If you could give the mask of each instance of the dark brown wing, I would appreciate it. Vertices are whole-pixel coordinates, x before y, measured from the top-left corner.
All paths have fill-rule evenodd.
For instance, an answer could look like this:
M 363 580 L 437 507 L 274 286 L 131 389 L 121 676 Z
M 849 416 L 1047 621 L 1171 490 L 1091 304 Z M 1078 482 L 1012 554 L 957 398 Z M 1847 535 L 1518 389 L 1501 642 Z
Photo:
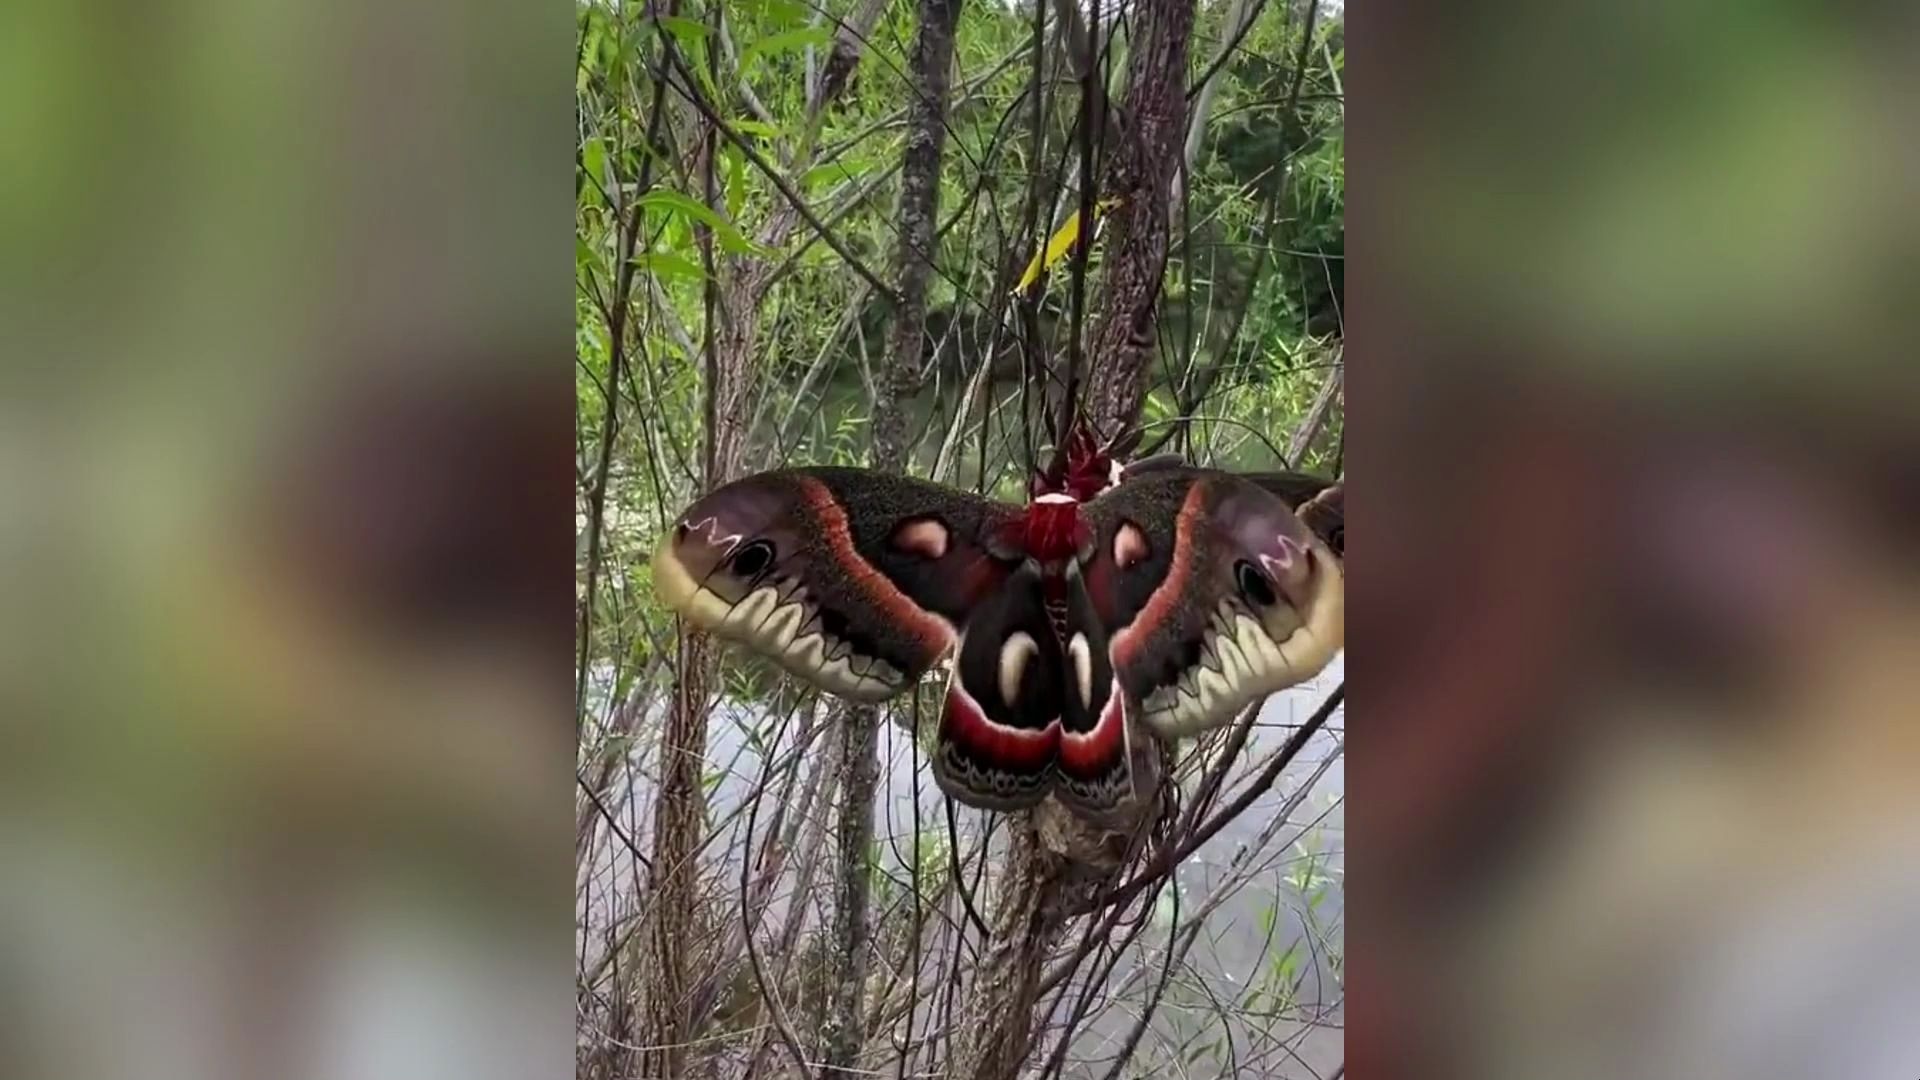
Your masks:
M 1065 675 L 1062 650 L 1045 608 L 1041 569 L 1029 560 L 975 606 L 962 631 L 933 755 L 934 772 L 942 788 L 961 801 L 986 808 L 1010 810 L 1032 805 L 1052 789 L 1061 733 L 1060 722 Z
M 1109 656 L 1120 686 L 1148 725 L 1168 738 L 1226 724 L 1248 703 L 1318 673 L 1344 642 L 1342 574 L 1336 556 L 1270 490 L 1232 474 L 1200 469 L 1156 469 L 1129 478 L 1085 507 L 1093 541 L 1083 572 L 1095 612 L 1110 636 Z
M 1294 471 L 1271 471 L 1273 472 L 1241 473 L 1236 475 L 1274 494 L 1291 509 L 1297 512 L 1300 506 L 1333 485 L 1333 481 L 1306 473 Z
M 701 498 L 683 513 L 654 557 L 654 587 L 666 603 L 699 628 L 751 648 L 824 690 L 858 700 L 879 701 L 906 690 L 953 647 L 968 613 L 1009 578 L 1017 563 L 988 554 L 988 542 L 1017 509 L 933 483 L 860 469 L 819 467 L 768 472 L 735 481 Z
M 1060 750 L 1057 765 L 1056 796 L 1086 816 L 1096 818 L 1122 805 L 1133 796 L 1130 750 L 1127 731 L 1127 697 L 1110 662 L 1110 641 L 1077 563 L 1070 563 L 1066 571 L 1066 608 Z
M 1240 475 L 1275 494 L 1292 509 L 1305 525 L 1325 542 L 1336 555 L 1344 555 L 1344 484 L 1305 473 L 1287 471 Z

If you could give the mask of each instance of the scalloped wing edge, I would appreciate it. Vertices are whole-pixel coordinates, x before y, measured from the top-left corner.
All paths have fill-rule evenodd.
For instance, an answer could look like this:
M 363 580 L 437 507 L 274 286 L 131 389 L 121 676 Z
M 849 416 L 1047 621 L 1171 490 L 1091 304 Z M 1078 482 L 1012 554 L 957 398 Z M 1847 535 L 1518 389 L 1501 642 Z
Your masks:
M 1209 625 L 1206 653 L 1220 666 L 1201 668 L 1174 687 L 1162 687 L 1142 703 L 1141 720 L 1155 732 L 1169 739 L 1194 735 L 1224 725 L 1243 708 L 1277 692 L 1309 680 L 1323 670 L 1344 645 L 1344 582 L 1339 560 L 1317 541 L 1305 548 L 1315 565 L 1314 588 L 1300 626 L 1282 642 L 1274 642 L 1256 619 L 1224 605 Z M 1226 651 L 1229 647 L 1239 654 L 1235 659 Z

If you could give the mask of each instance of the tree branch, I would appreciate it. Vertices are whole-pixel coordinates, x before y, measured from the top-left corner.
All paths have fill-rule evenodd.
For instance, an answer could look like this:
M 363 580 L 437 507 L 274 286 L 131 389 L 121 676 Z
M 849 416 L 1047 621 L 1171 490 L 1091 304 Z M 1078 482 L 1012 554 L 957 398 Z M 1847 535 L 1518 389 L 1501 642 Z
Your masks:
M 791 207 L 842 260 L 865 280 L 882 296 L 892 300 L 895 295 L 836 234 L 825 225 L 779 170 L 756 149 L 751 141 L 742 136 L 723 120 L 704 97 L 690 87 L 675 84 L 675 89 L 721 134 L 738 148 L 746 159 L 765 175 Z M 686 67 L 677 49 L 669 40 L 666 46 L 674 64 L 684 72 Z
M 935 231 L 954 39 L 963 0 L 919 0 L 919 23 L 911 65 L 914 94 L 902 168 L 897 263 L 900 282 L 889 346 L 889 364 L 881 379 L 871 424 L 873 435 L 872 466 L 883 471 L 900 471 L 906 464 L 908 441 L 907 408 L 922 382 L 927 290 L 935 256 Z M 838 767 L 842 780 L 837 833 L 839 863 L 830 962 L 831 1003 L 824 1026 L 825 1060 L 829 1077 L 851 1075 L 866 1038 L 864 998 L 870 955 L 869 896 L 874 800 L 879 768 L 877 758 L 878 709 L 862 705 L 849 710 L 848 727 Z

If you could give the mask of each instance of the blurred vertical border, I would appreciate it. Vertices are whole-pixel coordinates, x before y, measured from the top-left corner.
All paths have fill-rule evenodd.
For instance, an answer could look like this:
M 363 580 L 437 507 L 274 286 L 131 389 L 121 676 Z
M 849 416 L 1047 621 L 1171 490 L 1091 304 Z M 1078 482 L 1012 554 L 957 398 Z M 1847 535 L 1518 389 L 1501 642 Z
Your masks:
M 572 10 L 564 5 L 497 3 L 22 3 L 0 11 L 0 709 L 0 1075 L 29 1077 L 521 1077 L 558 1074 L 572 1058 L 571 900 Z
M 1920 380 L 1913 299 L 1920 260 L 1914 11 L 1887 6 L 1674 2 L 1646 5 L 1431 4 L 1368 0 L 1349 11 L 1349 786 L 1349 1073 L 1354 1078 L 1920 1077 Z

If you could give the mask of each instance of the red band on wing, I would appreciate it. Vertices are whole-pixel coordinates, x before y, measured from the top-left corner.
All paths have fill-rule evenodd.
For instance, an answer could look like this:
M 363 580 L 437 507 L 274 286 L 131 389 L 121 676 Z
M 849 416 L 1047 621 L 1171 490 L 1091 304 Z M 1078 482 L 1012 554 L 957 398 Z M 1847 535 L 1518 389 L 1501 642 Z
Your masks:
M 1203 482 L 1195 482 L 1190 487 L 1175 524 L 1175 541 L 1167 576 L 1131 623 L 1113 636 L 1111 656 L 1115 667 L 1129 668 L 1145 643 L 1145 634 L 1166 619 L 1183 591 L 1187 588 L 1192 562 L 1192 538 L 1203 523 Z
M 801 474 L 796 477 L 806 502 L 816 516 L 828 540 L 828 547 L 849 579 L 911 635 L 925 646 L 929 654 L 938 655 L 954 642 L 954 633 L 948 622 L 924 610 L 862 557 L 854 547 L 845 512 L 829 489 L 817 479 Z
M 1025 730 L 1005 727 L 987 718 L 981 708 L 957 683 L 949 687 L 941 732 L 943 738 L 963 748 L 967 756 L 1009 772 L 1040 773 L 1053 761 L 1060 746 L 1060 728 L 1057 720 L 1040 730 Z
M 1060 769 L 1069 775 L 1086 779 L 1094 779 L 1106 774 L 1125 753 L 1123 691 L 1117 679 L 1112 684 L 1109 697 L 1093 729 L 1085 733 L 1062 732 L 1059 751 Z

